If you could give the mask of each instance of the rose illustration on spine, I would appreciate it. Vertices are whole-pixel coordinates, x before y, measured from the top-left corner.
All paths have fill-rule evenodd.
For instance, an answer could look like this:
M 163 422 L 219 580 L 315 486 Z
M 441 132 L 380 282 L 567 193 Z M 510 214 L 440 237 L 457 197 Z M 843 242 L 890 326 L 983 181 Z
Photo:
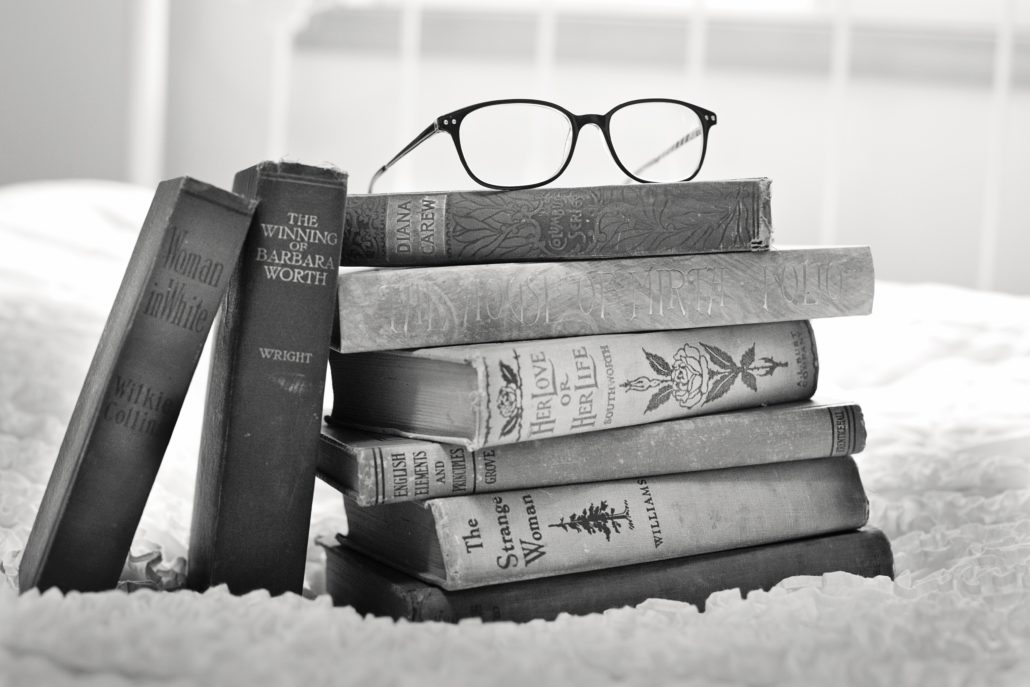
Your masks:
M 622 382 L 621 386 L 628 392 L 643 392 L 655 389 L 644 412 L 653 411 L 673 398 L 683 408 L 692 409 L 702 406 L 724 396 L 739 378 L 752 392 L 757 392 L 757 377 L 766 377 L 772 375 L 778 367 L 788 367 L 787 363 L 777 361 L 770 357 L 756 358 L 754 343 L 741 355 L 739 364 L 727 352 L 715 346 L 699 341 L 697 346 L 687 343 L 674 353 L 672 365 L 661 355 L 642 349 L 647 362 L 657 377 L 642 376 Z
M 711 376 L 708 360 L 699 349 L 689 344 L 685 344 L 682 348 L 675 353 L 670 378 L 672 382 L 673 395 L 681 407 L 693 408 L 702 403 L 710 388 Z
M 500 432 L 500 436 L 506 436 L 517 431 L 520 425 L 522 415 L 521 400 L 521 380 L 517 371 L 502 360 L 499 365 L 502 380 L 505 384 L 497 391 L 496 407 L 500 415 L 505 421 Z M 516 354 L 516 365 L 518 360 Z

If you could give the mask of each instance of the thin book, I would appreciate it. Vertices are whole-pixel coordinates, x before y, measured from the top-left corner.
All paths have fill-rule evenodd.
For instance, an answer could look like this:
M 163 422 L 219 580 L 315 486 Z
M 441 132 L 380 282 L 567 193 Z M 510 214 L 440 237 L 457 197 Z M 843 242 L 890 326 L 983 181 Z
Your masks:
M 737 251 L 768 250 L 771 233 L 770 180 L 759 179 L 523 189 L 499 192 L 490 190 L 354 195 L 349 201 L 346 216 L 343 255 L 345 265 L 424 266 L 541 260 L 574 260 Z
M 452 496 L 704 470 L 771 462 L 857 454 L 865 447 L 866 431 L 861 408 L 856 404 L 801 401 L 664 421 L 590 433 L 528 441 L 475 450 L 458 445 L 372 433 L 323 423 L 319 449 L 318 476 L 362 506 Z

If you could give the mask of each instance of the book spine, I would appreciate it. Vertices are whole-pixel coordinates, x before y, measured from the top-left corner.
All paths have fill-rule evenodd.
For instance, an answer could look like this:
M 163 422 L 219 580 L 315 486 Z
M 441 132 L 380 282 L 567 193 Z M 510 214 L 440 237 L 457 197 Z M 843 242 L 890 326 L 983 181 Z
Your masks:
M 216 331 L 202 434 L 190 542 L 188 583 L 194 590 L 225 583 L 234 594 L 263 588 L 274 594 L 302 591 L 329 339 L 333 314 L 346 188 L 346 173 L 293 163 L 264 162 L 237 175 L 233 188 L 260 201 Z
M 852 404 L 825 405 L 804 403 L 776 405 L 586 434 L 523 442 L 472 451 L 458 445 L 391 437 L 346 442 L 332 439 L 339 430 L 329 425 L 323 428 L 319 469 L 324 478 L 342 488 L 361 506 L 450 496 L 723 468 L 772 462 L 854 454 L 864 449 L 866 433 L 860 406 Z
M 893 558 L 889 542 L 880 530 L 868 529 L 618 568 L 448 592 L 405 576 L 350 550 L 330 549 L 327 558 L 327 588 L 336 605 L 353 605 L 359 612 L 410 620 L 456 622 L 464 618 L 480 618 L 486 621 L 526 622 L 537 619 L 552 620 L 562 613 L 584 615 L 638 604 L 655 597 L 694 604 L 702 611 L 710 594 L 735 587 L 745 596 L 753 590 L 768 590 L 787 577 L 842 571 L 866 577 L 893 576 Z
M 254 210 L 253 202 L 186 177 L 160 183 L 131 257 L 76 404 L 20 564 L 20 589 L 57 587 L 62 590 L 97 591 L 115 587 L 216 312 L 228 284 Z
M 810 398 L 815 391 L 818 371 L 817 353 L 810 323 L 804 321 L 732 327 L 709 328 L 604 337 L 590 337 L 520 342 L 509 346 L 486 346 L 474 358 L 480 373 L 476 412 L 478 423 L 472 449 L 627 426 Z
M 347 323 L 332 346 L 343 353 L 610 333 L 678 329 L 868 314 L 871 310 L 875 282 L 869 247 L 839 247 L 571 262 L 474 265 L 420 269 L 355 271 L 339 277 L 339 321 Z
M 432 512 L 446 572 L 441 587 L 456 589 L 598 569 L 763 544 L 862 527 L 868 518 L 868 504 L 854 460 L 846 456 L 681 474 L 432 500 L 426 503 Z
M 379 266 L 465 264 L 533 260 L 561 260 L 757 250 L 768 249 L 771 234 L 770 185 L 768 178 L 725 181 L 535 189 L 499 192 L 479 191 L 418 194 L 353 195 L 347 207 L 343 254 L 344 264 Z

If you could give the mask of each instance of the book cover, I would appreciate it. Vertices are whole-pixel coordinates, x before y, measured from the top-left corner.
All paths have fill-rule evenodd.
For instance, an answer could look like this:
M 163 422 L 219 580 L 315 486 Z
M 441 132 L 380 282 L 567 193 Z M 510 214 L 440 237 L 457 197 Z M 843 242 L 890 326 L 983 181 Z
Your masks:
M 264 162 L 236 174 L 234 190 L 260 200 L 216 330 L 205 409 L 190 538 L 188 585 L 196 590 L 223 583 L 235 594 L 264 588 L 273 594 L 302 591 L 330 332 L 332 327 L 347 176 L 338 170 L 284 162 Z
M 332 421 L 373 431 L 480 448 L 810 398 L 817 387 L 818 359 L 811 324 L 802 321 L 614 335 L 608 335 L 356 354 L 330 353 L 334 401 Z
M 893 557 L 889 542 L 882 532 L 871 527 L 859 530 L 706 554 L 450 592 L 414 578 L 358 552 L 341 536 L 336 546 L 326 546 L 326 587 L 336 606 L 351 606 L 360 613 L 416 621 L 456 622 L 464 618 L 479 618 L 485 621 L 527 622 L 535 619 L 552 620 L 562 613 L 584 615 L 637 604 L 655 598 L 691 603 L 703 611 L 708 597 L 718 591 L 738 588 L 743 595 L 755 590 L 768 590 L 787 577 L 842 571 L 864 577 L 893 576 Z
M 354 270 L 339 277 L 339 321 L 345 324 L 334 333 L 333 348 L 345 353 L 354 352 L 639 331 L 664 330 L 867 314 L 871 311 L 874 287 L 873 265 L 869 247 L 782 248 L 768 251 L 560 262 L 505 263 L 427 268 Z
M 344 497 L 350 542 L 359 549 L 425 581 L 452 590 L 565 574 L 759 545 L 863 527 L 868 519 L 868 501 L 852 457 L 832 457 L 595 483 L 444 498 L 360 508 Z
M 354 195 L 348 203 L 343 250 L 344 264 L 378 266 L 468 264 L 533 260 L 564 260 L 762 250 L 769 248 L 771 231 L 770 180 L 762 179 L 619 185 L 568 188 L 542 188 L 506 191 L 479 190 L 454 192 Z
M 253 201 L 187 177 L 160 182 L 139 235 L 71 417 L 20 564 L 19 583 L 20 589 L 57 587 L 62 590 L 97 591 L 115 587 L 209 331 L 239 255 L 255 205 Z
M 857 404 L 803 401 L 646 424 L 591 433 L 522 442 L 470 451 L 463 446 L 365 432 L 323 423 L 318 466 L 318 475 L 362 506 L 430 498 L 713 469 L 770 462 L 847 455 L 864 450 L 866 432 L 861 409 Z

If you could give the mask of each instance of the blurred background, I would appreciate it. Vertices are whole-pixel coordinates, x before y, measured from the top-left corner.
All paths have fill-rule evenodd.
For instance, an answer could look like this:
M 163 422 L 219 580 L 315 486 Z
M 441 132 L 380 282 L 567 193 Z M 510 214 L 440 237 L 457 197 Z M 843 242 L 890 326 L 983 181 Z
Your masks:
M 672 97 L 698 104 L 719 114 L 699 180 L 763 176 L 773 179 L 773 218 L 777 244 L 871 244 L 880 278 L 906 282 L 926 281 L 1030 294 L 1030 221 L 1022 203 L 1030 191 L 1030 0 L 850 0 L 555 0 L 548 2 L 432 0 L 297 1 L 275 0 L 35 0 L 3 3 L 0 18 L 0 184 L 71 178 L 107 179 L 149 186 L 164 178 L 185 174 L 228 187 L 236 171 L 266 157 L 335 164 L 350 173 L 351 193 L 363 193 L 373 172 L 439 115 L 477 101 L 509 97 L 547 98 L 577 113 L 600 113 L 634 97 Z M 448 137 L 436 135 L 384 176 L 376 191 L 471 188 Z M 624 177 L 611 160 L 598 131 L 584 130 L 571 166 L 556 185 L 621 183 Z

